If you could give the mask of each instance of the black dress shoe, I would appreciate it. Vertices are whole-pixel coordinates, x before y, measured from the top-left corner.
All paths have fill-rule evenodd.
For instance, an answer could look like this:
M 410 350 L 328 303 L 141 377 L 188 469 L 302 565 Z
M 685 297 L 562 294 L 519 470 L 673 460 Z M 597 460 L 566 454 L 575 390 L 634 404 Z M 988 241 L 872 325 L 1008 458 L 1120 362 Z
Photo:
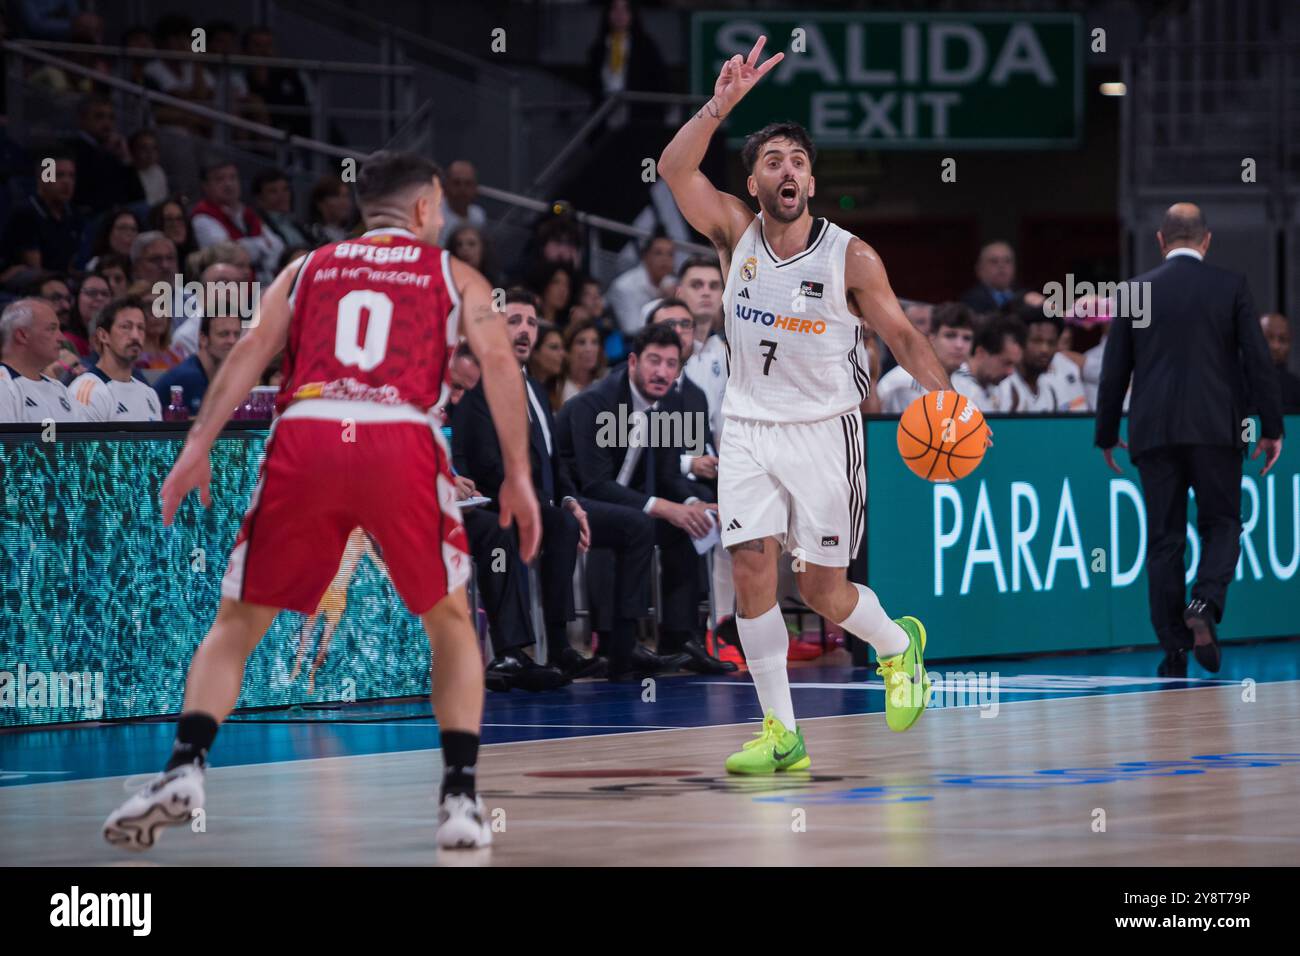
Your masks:
M 599 656 L 587 658 L 574 648 L 566 646 L 556 657 L 552 662 L 568 679 L 573 680 L 584 678 L 602 678 L 608 673 L 608 662 L 606 658 Z
M 540 665 L 521 653 L 517 655 L 503 655 L 490 662 L 485 673 L 485 684 L 492 689 L 506 689 L 517 688 L 535 692 L 555 689 L 570 682 L 558 668 Z
M 1207 602 L 1201 599 L 1193 599 L 1188 605 L 1184 613 L 1184 621 L 1192 632 L 1194 637 L 1193 653 L 1198 663 L 1209 673 L 1218 673 L 1221 666 L 1221 651 L 1217 638 L 1214 610 Z
M 687 655 L 689 659 L 684 665 L 686 669 L 701 674 L 717 674 L 734 672 L 738 669 L 735 663 L 721 660 L 709 654 L 705 648 L 695 638 L 685 642 L 681 648 L 681 652 Z
M 690 659 L 688 654 L 657 655 L 638 645 L 633 651 L 627 661 L 619 663 L 611 661 L 609 679 L 613 681 L 628 681 L 682 669 Z
M 1157 677 L 1185 678 L 1187 674 L 1187 655 L 1185 650 L 1180 649 L 1176 651 L 1167 651 L 1164 658 L 1157 668 Z

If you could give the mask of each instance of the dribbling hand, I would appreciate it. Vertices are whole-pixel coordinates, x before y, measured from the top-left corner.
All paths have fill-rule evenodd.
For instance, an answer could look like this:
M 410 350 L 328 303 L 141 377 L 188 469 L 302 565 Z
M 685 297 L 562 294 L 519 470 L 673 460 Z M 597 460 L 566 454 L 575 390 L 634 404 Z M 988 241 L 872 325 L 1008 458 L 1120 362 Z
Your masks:
M 206 449 L 200 449 L 187 443 L 164 481 L 160 491 L 163 526 L 170 526 L 180 505 L 192 490 L 198 489 L 202 505 L 206 508 L 211 506 L 210 483 L 211 479 L 208 453 Z

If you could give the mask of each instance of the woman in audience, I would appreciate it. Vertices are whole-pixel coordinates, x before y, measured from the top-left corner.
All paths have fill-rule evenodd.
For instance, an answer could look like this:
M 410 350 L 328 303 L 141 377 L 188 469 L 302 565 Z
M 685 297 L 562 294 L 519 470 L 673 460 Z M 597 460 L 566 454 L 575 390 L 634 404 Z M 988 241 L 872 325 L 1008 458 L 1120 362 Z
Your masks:
M 574 270 L 566 264 L 552 263 L 545 263 L 538 273 L 533 287 L 542 302 L 538 317 L 562 329 L 567 325 L 569 311 L 577 291 Z
M 189 221 L 185 214 L 184 206 L 178 197 L 173 196 L 157 204 L 150 209 L 147 219 L 147 229 L 160 231 L 176 245 L 178 263 L 184 263 L 189 255 L 196 251 L 198 247 L 191 231 Z
M 85 356 L 91 354 L 92 349 L 89 343 L 89 329 L 94 316 L 102 306 L 109 302 L 113 296 L 108 280 L 101 274 L 90 274 L 83 278 L 78 288 L 69 322 L 63 329 L 64 339 L 72 344 L 78 355 Z
M 604 377 L 607 371 L 607 359 L 600 337 L 597 322 L 589 318 L 569 325 L 564 334 L 565 355 L 560 375 L 557 381 L 557 398 L 561 405 L 596 381 Z
M 104 255 L 110 252 L 129 257 L 131 246 L 140 230 L 139 223 L 134 213 L 124 206 L 117 206 L 104 216 L 98 233 L 91 249 L 91 257 L 85 265 L 86 271 L 95 271 Z
M 147 370 L 164 370 L 172 368 L 186 357 L 172 343 L 173 320 L 168 315 L 156 316 L 152 305 L 156 296 L 147 282 L 137 282 L 130 287 L 129 294 L 141 299 L 145 313 L 145 340 L 143 349 L 135 364 L 135 368 Z
M 451 232 L 447 238 L 446 247 L 452 255 L 477 269 L 495 286 L 502 284 L 500 275 L 497 270 L 491 248 L 486 238 L 478 227 L 466 223 L 461 225 Z
M 106 253 L 99 258 L 95 274 L 101 277 L 108 283 L 110 291 L 110 298 L 120 298 L 126 294 L 131 281 L 130 276 L 131 272 L 129 256 L 120 255 L 116 253 Z
M 540 383 L 546 392 L 553 409 L 558 410 L 558 379 L 561 372 L 564 358 L 563 334 L 553 325 L 542 321 L 539 325 L 537 342 L 528 363 L 529 375 Z
M 314 241 L 320 244 L 340 241 L 349 237 L 353 218 L 353 206 L 350 189 L 338 176 L 324 176 L 317 180 L 311 192 L 311 221 L 308 228 Z

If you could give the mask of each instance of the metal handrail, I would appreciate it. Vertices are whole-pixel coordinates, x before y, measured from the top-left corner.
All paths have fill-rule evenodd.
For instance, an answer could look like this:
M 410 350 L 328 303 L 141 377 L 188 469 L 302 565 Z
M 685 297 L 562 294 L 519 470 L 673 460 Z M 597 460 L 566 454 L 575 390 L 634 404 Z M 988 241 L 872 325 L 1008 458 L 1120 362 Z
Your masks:
M 104 85 L 144 100 L 190 113 L 216 123 L 253 133 L 272 141 L 303 148 L 336 158 L 357 158 L 356 153 L 331 144 L 293 134 L 164 93 L 38 51 L 19 41 L 0 40 L 0 49 L 86 77 Z
M 22 43 L 30 48 L 58 52 L 101 54 L 130 59 L 200 61 L 205 63 L 238 66 L 272 66 L 320 72 L 412 77 L 418 72 L 410 66 L 392 66 L 359 62 L 273 57 L 261 57 L 242 54 L 217 54 L 176 51 L 135 49 L 117 45 L 80 43 L 23 39 Z

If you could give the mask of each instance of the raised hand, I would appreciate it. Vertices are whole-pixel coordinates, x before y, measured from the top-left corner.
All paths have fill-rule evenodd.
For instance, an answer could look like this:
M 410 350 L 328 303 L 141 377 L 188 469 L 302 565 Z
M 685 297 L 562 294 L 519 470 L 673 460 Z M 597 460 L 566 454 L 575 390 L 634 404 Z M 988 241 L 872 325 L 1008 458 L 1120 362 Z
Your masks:
M 714 98 L 722 114 L 728 112 L 755 84 L 784 58 L 784 52 L 778 52 L 760 65 L 758 61 L 767 36 L 760 36 L 747 56 L 742 58 L 740 54 L 735 55 L 725 62 L 715 84 Z

